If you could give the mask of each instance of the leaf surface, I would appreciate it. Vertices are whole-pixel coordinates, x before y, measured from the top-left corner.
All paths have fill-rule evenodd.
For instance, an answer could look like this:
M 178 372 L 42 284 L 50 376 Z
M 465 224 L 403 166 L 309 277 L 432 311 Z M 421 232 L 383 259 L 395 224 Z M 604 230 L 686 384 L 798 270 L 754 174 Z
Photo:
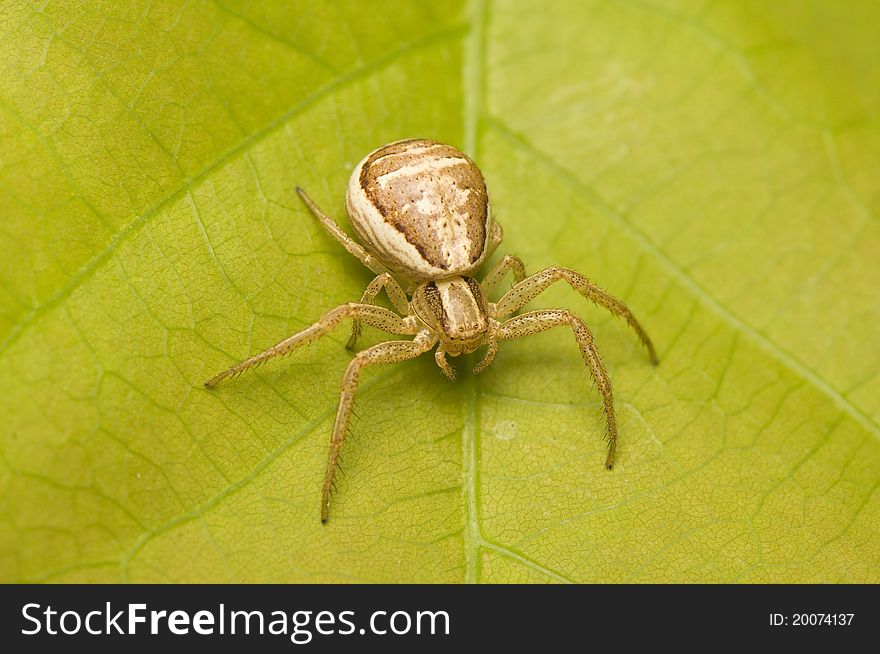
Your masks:
M 880 579 L 880 293 L 880 74 L 876 3 L 623 1 L 513 2 L 242 4 L 214 3 L 3 3 L 0 10 L 0 393 L 0 579 L 5 581 L 876 582 Z M 495 364 L 478 378 L 467 373 L 475 358 L 456 360 L 462 373 L 456 385 L 443 379 L 430 357 L 365 373 L 328 526 L 318 520 L 321 481 L 346 353 L 344 328 L 294 356 L 207 391 L 200 384 L 214 373 L 311 323 L 332 306 L 358 297 L 371 276 L 320 229 L 293 193 L 299 184 L 345 226 L 343 194 L 350 169 L 373 147 L 414 135 L 461 145 L 481 164 L 506 238 L 501 251 L 521 255 L 531 272 L 553 263 L 579 269 L 626 301 L 656 340 L 662 364 L 653 369 L 628 330 L 566 289 L 554 287 L 531 306 L 570 307 L 590 322 L 614 383 L 621 437 L 615 471 L 605 471 L 600 405 L 571 335 L 559 330 L 504 345 Z

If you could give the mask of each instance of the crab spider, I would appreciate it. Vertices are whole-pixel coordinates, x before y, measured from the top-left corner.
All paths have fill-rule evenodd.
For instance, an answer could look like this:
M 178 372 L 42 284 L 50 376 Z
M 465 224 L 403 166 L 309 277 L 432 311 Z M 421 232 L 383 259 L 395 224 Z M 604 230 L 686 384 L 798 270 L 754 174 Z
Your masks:
M 613 467 L 618 433 L 610 379 L 597 351 L 592 333 L 584 321 L 566 309 L 543 309 L 517 314 L 523 307 L 555 282 L 563 281 L 586 298 L 626 321 L 643 343 L 653 364 L 659 362 L 652 342 L 626 305 L 572 269 L 554 266 L 527 277 L 523 262 L 516 256 L 504 256 L 480 282 L 472 276 L 502 241 L 502 230 L 492 217 L 484 179 L 475 163 L 454 147 L 422 138 L 391 143 L 368 154 L 353 171 L 346 194 L 346 207 L 352 223 L 365 246 L 350 237 L 298 187 L 296 192 L 327 231 L 376 275 L 358 302 L 345 303 L 324 315 L 319 321 L 206 381 L 207 388 L 277 356 L 285 355 L 325 335 L 346 319 L 353 320 L 348 348 L 354 348 L 363 323 L 395 335 L 412 336 L 411 340 L 390 340 L 362 350 L 353 357 L 344 373 L 340 401 L 332 431 L 328 464 L 322 489 L 321 521 L 328 522 L 332 487 L 361 372 L 365 367 L 411 360 L 435 348 L 435 362 L 451 381 L 455 375 L 447 360 L 486 345 L 486 354 L 473 371 L 479 373 L 491 364 L 498 350 L 498 342 L 518 338 L 561 326 L 570 328 L 602 398 L 607 425 L 608 451 L 605 466 Z M 488 296 L 509 273 L 516 283 L 495 303 L 488 301 Z M 375 298 L 384 289 L 395 311 L 374 305 Z

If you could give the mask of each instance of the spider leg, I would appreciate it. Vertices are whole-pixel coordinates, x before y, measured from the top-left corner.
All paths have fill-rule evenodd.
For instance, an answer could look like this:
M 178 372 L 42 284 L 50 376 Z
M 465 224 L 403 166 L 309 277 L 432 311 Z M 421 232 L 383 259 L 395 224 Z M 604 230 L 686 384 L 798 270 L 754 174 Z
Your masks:
M 395 278 L 391 274 L 386 272 L 375 277 L 366 288 L 360 301 L 363 304 L 372 304 L 375 298 L 383 288 L 397 311 L 404 316 L 410 314 L 410 308 L 406 295 Z M 361 332 L 361 326 L 359 320 L 353 320 L 350 337 L 346 345 L 347 349 L 353 349 Z
M 520 258 L 512 255 L 505 255 L 499 263 L 495 265 L 485 277 L 481 283 L 483 293 L 487 296 L 495 289 L 502 280 L 508 271 L 512 272 L 516 284 L 522 282 L 526 277 L 525 267 Z
M 486 259 L 491 257 L 503 240 L 503 229 L 499 223 L 493 219 L 491 225 L 489 235 L 489 241 L 486 253 Z
M 503 340 L 523 337 L 559 326 L 567 325 L 572 329 L 584 360 L 589 369 L 603 401 L 607 424 L 608 452 L 605 465 L 609 469 L 613 467 L 617 437 L 617 427 L 613 401 L 611 381 L 595 347 L 593 336 L 586 324 L 579 318 L 567 310 L 536 310 L 515 317 L 503 323 L 497 331 L 497 339 Z
M 385 308 L 369 304 L 349 303 L 341 305 L 327 313 L 317 322 L 267 349 L 227 369 L 204 383 L 205 387 L 211 388 L 224 379 L 261 364 L 271 358 L 288 354 L 302 346 L 316 340 L 330 331 L 346 318 L 358 320 L 392 334 L 411 335 L 417 332 L 415 318 L 404 318 Z
M 498 345 L 494 340 L 488 342 L 489 349 L 486 350 L 486 355 L 478 364 L 474 366 L 474 374 L 478 375 L 491 365 L 495 359 L 495 355 L 498 354 Z
M 626 305 L 620 300 L 605 291 L 576 271 L 561 267 L 550 267 L 539 272 L 518 283 L 503 296 L 496 306 L 498 318 L 509 316 L 517 311 L 545 290 L 556 281 L 563 280 L 584 297 L 607 310 L 614 316 L 623 318 L 636 333 L 638 337 L 647 350 L 652 364 L 656 365 L 658 361 L 655 349 L 649 337 Z
M 426 352 L 436 343 L 437 337 L 427 330 L 423 330 L 411 341 L 389 341 L 377 344 L 358 353 L 350 362 L 343 377 L 341 395 L 331 437 L 331 444 L 326 473 L 322 491 L 321 516 L 322 524 L 329 520 L 329 508 L 335 473 L 338 466 L 340 453 L 347 432 L 356 390 L 362 368 L 370 366 L 400 362 L 417 357 Z
M 370 254 L 356 241 L 343 231 L 335 221 L 321 210 L 302 188 L 297 187 L 296 192 L 329 234 L 335 238 L 348 252 L 357 258 L 369 269 L 378 275 L 389 272 L 388 268 Z
M 455 381 L 455 369 L 448 362 L 446 358 L 446 353 L 441 344 L 435 352 L 435 362 L 441 370 L 451 381 Z
M 474 367 L 473 372 L 476 374 L 483 372 L 494 360 L 497 354 L 498 350 L 497 342 L 495 337 L 490 337 L 486 344 L 487 346 L 487 350 L 482 360 Z

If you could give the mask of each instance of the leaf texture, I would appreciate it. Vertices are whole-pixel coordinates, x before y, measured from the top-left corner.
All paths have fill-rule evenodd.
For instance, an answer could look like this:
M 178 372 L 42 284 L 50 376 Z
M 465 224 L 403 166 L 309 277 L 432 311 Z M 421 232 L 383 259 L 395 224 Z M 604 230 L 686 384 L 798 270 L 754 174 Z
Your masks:
M 47 3 L 11 2 L 0 5 L 0 410 L 0 579 L 5 581 L 204 582 L 877 582 L 880 578 L 880 258 L 880 51 L 873 28 L 880 20 L 876 3 L 619 0 L 528 2 L 237 3 L 217 2 Z M 657 343 L 662 365 L 653 369 L 627 329 L 564 288 L 552 288 L 532 306 L 571 307 L 590 322 L 613 380 L 621 434 L 617 466 L 605 471 L 600 404 L 570 334 L 556 331 L 505 344 L 493 366 L 476 378 L 466 357 L 458 383 L 445 381 L 430 358 L 365 373 L 328 526 L 318 520 L 320 488 L 346 353 L 344 329 L 295 355 L 207 392 L 200 384 L 212 374 L 316 320 L 327 309 L 358 297 L 371 276 L 322 231 L 294 195 L 300 185 L 343 224 L 345 180 L 360 156 L 383 143 L 413 135 L 447 141 L 468 150 L 486 174 L 495 213 L 505 228 L 504 252 L 521 255 L 531 272 L 555 263 L 578 269 L 626 300 Z

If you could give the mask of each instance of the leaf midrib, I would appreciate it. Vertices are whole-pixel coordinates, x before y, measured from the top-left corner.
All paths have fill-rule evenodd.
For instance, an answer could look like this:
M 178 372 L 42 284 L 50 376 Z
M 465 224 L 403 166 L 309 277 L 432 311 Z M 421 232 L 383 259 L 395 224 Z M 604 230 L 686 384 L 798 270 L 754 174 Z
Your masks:
M 466 381 L 468 402 L 462 428 L 462 497 L 465 521 L 463 532 L 465 563 L 463 582 L 474 583 L 479 582 L 480 552 L 482 533 L 479 522 L 478 489 L 479 451 L 478 444 L 478 416 L 480 391 L 479 380 L 476 375 L 470 375 Z M 469 32 L 465 45 L 462 76 L 463 92 L 463 149 L 473 159 L 479 162 L 479 119 L 485 112 L 485 56 L 487 16 L 487 6 L 485 0 L 470 0 L 467 9 Z

